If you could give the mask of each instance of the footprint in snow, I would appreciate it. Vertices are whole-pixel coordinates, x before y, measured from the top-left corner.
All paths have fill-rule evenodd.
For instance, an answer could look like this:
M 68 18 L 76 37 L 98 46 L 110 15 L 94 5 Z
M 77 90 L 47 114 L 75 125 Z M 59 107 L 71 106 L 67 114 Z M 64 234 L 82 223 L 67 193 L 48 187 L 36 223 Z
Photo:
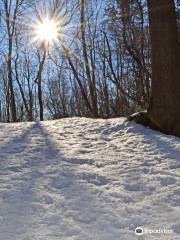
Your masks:
M 176 180 L 175 178 L 169 177 L 164 177 L 166 178 L 161 178 L 160 181 L 161 185 L 164 186 L 175 184 Z
M 93 184 L 97 186 L 101 186 L 106 185 L 110 182 L 109 179 L 108 179 L 104 176 L 99 176 L 95 174 L 87 173 L 83 173 L 80 175 L 80 179 L 85 180 L 89 183 Z

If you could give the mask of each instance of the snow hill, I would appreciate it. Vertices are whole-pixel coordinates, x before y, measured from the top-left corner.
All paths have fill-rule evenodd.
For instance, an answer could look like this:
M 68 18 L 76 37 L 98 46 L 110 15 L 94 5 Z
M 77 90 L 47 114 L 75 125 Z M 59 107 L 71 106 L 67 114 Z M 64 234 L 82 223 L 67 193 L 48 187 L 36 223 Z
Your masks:
M 176 240 L 180 239 L 180 139 L 172 136 L 168 136 L 133 123 L 125 123 L 124 119 L 98 120 L 82 118 L 69 118 L 67 119 L 35 123 L 0 124 L 0 240 L 133 240 L 137 239 L 154 240 L 160 239 Z M 134 233 L 136 227 L 143 227 L 144 235 L 139 236 Z

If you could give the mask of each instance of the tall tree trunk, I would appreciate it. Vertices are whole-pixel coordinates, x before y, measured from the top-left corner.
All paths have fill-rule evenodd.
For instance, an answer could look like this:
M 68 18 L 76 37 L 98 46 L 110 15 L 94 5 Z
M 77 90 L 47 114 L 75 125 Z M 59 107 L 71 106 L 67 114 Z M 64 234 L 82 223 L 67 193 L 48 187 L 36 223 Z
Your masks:
M 43 121 L 44 119 L 43 107 L 42 92 L 42 85 L 41 87 L 42 83 L 41 85 L 42 81 L 41 76 L 39 76 L 38 83 L 38 95 L 39 105 L 39 109 L 40 113 L 39 111 L 40 119 L 40 121 Z
M 7 63 L 8 79 L 8 86 L 10 94 L 10 105 L 12 121 L 15 122 L 17 121 L 16 110 L 16 106 L 14 92 L 13 82 L 12 73 L 12 40 L 9 40 L 9 50 Z
M 90 93 L 91 101 L 92 106 L 93 114 L 94 117 L 98 117 L 97 99 L 96 94 L 95 77 L 95 75 L 91 77 L 91 72 L 88 57 L 87 48 L 85 32 L 85 18 L 84 14 L 85 8 L 85 1 L 83 0 L 81 0 L 81 32 L 82 42 L 83 54 L 85 66 L 87 79 L 88 81 L 89 89 Z M 93 75 L 93 72 L 92 74 Z M 94 77 L 94 80 L 93 78 Z
M 157 126 L 160 129 L 169 134 L 180 136 L 180 52 L 178 38 L 178 32 L 175 9 L 174 2 L 173 0 L 148 0 L 149 19 L 152 50 L 152 85 L 150 102 L 148 110 L 148 115 L 153 124 Z
M 40 121 L 44 121 L 44 110 L 43 106 L 42 91 L 42 74 L 44 65 L 46 58 L 47 51 L 46 46 L 43 46 L 43 56 L 41 60 L 39 55 L 39 62 L 40 60 L 39 67 L 37 75 L 35 82 L 37 83 L 38 87 L 38 95 L 39 107 L 39 111 Z
M 13 82 L 12 69 L 12 62 L 13 44 L 13 39 L 15 31 L 15 27 L 17 18 L 17 14 L 19 5 L 19 1 L 15 1 L 14 5 L 12 2 L 13 1 L 3 0 L 3 4 L 5 12 L 6 17 L 5 18 L 6 26 L 7 30 L 8 44 L 8 52 L 7 67 L 8 81 L 9 97 L 10 103 L 11 117 L 13 122 L 17 122 L 16 105 L 14 90 Z

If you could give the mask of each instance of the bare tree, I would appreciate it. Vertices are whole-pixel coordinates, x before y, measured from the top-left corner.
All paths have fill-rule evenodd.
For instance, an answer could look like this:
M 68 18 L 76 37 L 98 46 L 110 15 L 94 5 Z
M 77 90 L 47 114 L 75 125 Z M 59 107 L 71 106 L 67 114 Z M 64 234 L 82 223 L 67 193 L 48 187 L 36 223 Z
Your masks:
M 20 6 L 22 1 L 18 0 L 15 1 L 15 6 L 12 6 L 12 0 L 3 0 L 5 15 L 5 20 L 7 29 L 8 41 L 8 51 L 7 62 L 8 80 L 8 84 L 10 96 L 9 95 L 10 101 L 11 113 L 13 122 L 16 122 L 17 118 L 16 113 L 16 106 L 14 90 L 13 84 L 12 67 L 12 58 L 13 44 L 13 40 L 15 33 L 15 29 L 18 12 Z
M 44 43 L 42 46 L 42 57 L 39 51 L 38 53 L 38 57 L 39 65 L 36 78 L 35 81 L 36 84 L 37 82 L 38 90 L 38 96 L 39 106 L 39 110 L 40 114 L 39 112 L 40 121 L 43 121 L 44 119 L 44 108 L 43 104 L 42 87 L 42 75 L 43 69 L 45 62 L 47 54 L 47 45 L 46 47 Z
M 91 53 L 91 60 L 92 66 L 91 70 L 90 67 L 87 50 L 87 46 L 85 33 L 85 1 L 83 0 L 81 0 L 81 10 L 80 8 L 81 15 L 80 19 L 80 24 L 82 43 L 83 55 L 85 67 L 86 72 L 86 76 L 88 81 L 89 88 L 91 101 L 92 107 L 92 109 L 94 117 L 96 117 L 98 116 L 97 99 L 96 90 L 96 86 L 94 70 L 95 66 L 93 64 L 92 50 Z M 92 68 L 92 73 L 91 71 Z

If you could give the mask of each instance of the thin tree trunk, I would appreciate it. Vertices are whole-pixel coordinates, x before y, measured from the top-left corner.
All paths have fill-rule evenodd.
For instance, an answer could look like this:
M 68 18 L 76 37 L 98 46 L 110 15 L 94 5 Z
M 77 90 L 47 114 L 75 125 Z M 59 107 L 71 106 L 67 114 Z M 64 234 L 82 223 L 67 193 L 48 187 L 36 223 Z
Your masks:
M 19 4 L 19 2 L 17 1 L 15 2 L 14 11 L 11 17 L 11 8 L 12 6 L 11 1 L 4 0 L 3 2 L 6 16 L 6 20 L 5 18 L 6 23 L 8 39 L 8 54 L 7 65 L 8 79 L 9 97 L 10 103 L 11 117 L 13 122 L 17 122 L 16 106 L 14 90 L 13 84 L 12 69 L 12 61 L 13 43 L 13 36 L 14 36 L 16 20 L 17 16 L 17 12 Z M 12 16 L 12 20 L 11 18 Z
M 42 91 L 42 73 L 44 65 L 46 58 L 46 50 L 44 46 L 43 52 L 44 50 L 43 56 L 41 61 L 40 59 L 39 68 L 35 82 L 37 83 L 38 87 L 38 95 L 39 107 L 39 111 L 40 121 L 44 121 L 44 110 L 43 106 Z
M 41 84 L 42 82 L 41 75 L 38 80 L 38 93 L 39 107 L 40 121 L 43 121 L 44 119 L 43 107 L 42 92 L 42 88 Z
M 16 110 L 16 106 L 14 92 L 13 84 L 12 71 L 12 41 L 13 40 L 9 39 L 9 50 L 7 63 L 8 77 L 8 85 L 10 93 L 10 103 L 11 113 L 12 121 L 15 122 L 17 121 Z
M 93 80 L 93 73 L 92 74 L 92 78 L 91 75 L 90 67 L 89 63 L 87 51 L 87 47 L 85 33 L 85 19 L 84 15 L 85 5 L 85 1 L 83 0 L 81 0 L 81 32 L 82 42 L 83 54 L 87 78 L 90 92 L 91 101 L 93 112 L 94 117 L 98 117 L 97 99 L 96 96 L 95 77 Z
M 81 91 L 81 93 L 83 97 L 85 104 L 87 108 L 90 112 L 90 115 L 93 116 L 94 116 L 94 113 L 90 103 L 89 102 L 88 98 L 85 91 L 80 79 L 79 78 L 78 74 L 76 70 L 69 54 L 69 50 L 64 44 L 61 40 L 60 40 L 63 51 L 66 57 L 71 68 L 75 78 L 76 79 Z

